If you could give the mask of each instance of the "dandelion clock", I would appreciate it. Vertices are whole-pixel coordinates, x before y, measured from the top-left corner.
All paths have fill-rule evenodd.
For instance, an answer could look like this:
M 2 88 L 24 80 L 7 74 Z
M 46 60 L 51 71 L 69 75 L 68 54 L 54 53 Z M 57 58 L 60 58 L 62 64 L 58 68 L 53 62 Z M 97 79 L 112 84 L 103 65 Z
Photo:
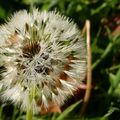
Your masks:
M 41 105 L 47 112 L 47 110 L 52 102 L 58 106 L 63 105 L 70 96 L 72 96 L 75 90 L 78 89 L 85 77 L 86 71 L 86 49 L 85 40 L 81 37 L 80 32 L 76 25 L 69 19 L 63 16 L 56 12 L 41 12 L 36 9 L 34 9 L 32 13 L 28 13 L 26 10 L 15 13 L 8 21 L 8 22 L 0 27 L 0 89 L 1 93 L 0 93 L 2 101 L 10 101 L 21 108 L 21 109 L 27 111 L 30 107 L 32 111 L 36 112 L 41 110 Z

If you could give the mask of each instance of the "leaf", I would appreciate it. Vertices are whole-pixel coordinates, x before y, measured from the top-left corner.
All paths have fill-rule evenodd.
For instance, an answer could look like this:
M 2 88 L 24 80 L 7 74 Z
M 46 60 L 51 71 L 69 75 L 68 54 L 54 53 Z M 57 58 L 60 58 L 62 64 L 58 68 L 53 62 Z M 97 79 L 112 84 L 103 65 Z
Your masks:
M 104 115 L 105 118 L 109 117 L 113 112 L 118 111 L 119 111 L 119 109 L 115 107 L 110 107 L 109 111 Z
M 115 87 L 115 82 L 116 76 L 114 74 L 110 73 L 109 75 L 109 79 L 112 87 Z
M 5 18 L 6 13 L 5 12 L 4 7 L 3 9 L 0 5 L 0 18 Z
M 111 84 L 111 86 L 109 90 L 109 93 L 114 93 L 114 92 L 118 93 L 118 94 L 120 93 L 115 91 L 119 91 L 120 89 L 120 69 L 118 69 L 117 73 L 115 74 L 117 75 L 115 75 L 111 73 L 109 75 L 110 80 Z
M 22 0 L 22 4 L 23 3 L 27 5 L 29 5 L 33 3 L 34 4 L 35 3 L 39 3 L 43 1 L 40 0 Z
M 59 0 L 52 0 L 50 4 L 49 5 L 49 10 L 58 4 Z
M 73 104 L 69 107 L 61 114 L 60 114 L 56 120 L 63 120 L 66 116 L 67 118 L 67 116 L 74 108 L 75 110 L 75 106 L 76 107 L 83 101 L 79 101 L 77 102 L 74 104 Z
M 105 1 L 103 4 L 95 9 L 92 9 L 91 11 L 91 15 L 93 15 L 97 14 L 107 6 L 107 3 Z
M 113 41 L 113 38 L 112 33 L 108 26 L 105 26 L 108 36 L 109 40 L 112 41 Z
M 120 83 L 120 70 L 119 68 L 116 74 L 116 76 L 114 82 L 114 89 L 116 89 Z

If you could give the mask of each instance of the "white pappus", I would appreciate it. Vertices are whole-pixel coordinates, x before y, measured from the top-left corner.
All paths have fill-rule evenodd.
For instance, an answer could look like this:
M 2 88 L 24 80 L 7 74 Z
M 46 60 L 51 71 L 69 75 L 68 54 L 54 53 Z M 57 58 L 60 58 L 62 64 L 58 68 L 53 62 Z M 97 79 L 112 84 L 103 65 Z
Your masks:
M 17 12 L 10 18 L 8 22 L 0 27 L 0 83 L 1 97 L 3 101 L 9 100 L 15 104 L 21 106 L 22 109 L 25 110 L 31 105 L 32 105 L 34 112 L 38 110 L 41 103 L 46 109 L 49 107 L 49 103 L 53 102 L 57 105 L 61 106 L 73 93 L 79 86 L 82 82 L 85 77 L 86 71 L 86 49 L 85 40 L 81 37 L 80 32 L 76 25 L 70 20 L 66 17 L 56 12 L 41 12 L 34 8 L 33 13 L 29 13 L 25 10 Z

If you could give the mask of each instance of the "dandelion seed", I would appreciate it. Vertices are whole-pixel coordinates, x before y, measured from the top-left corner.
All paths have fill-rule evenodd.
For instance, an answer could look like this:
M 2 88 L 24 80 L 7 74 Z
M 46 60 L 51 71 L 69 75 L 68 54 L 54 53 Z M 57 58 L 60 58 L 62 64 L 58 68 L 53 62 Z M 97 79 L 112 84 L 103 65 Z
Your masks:
M 21 105 L 22 109 L 26 110 L 29 106 L 30 103 L 35 111 L 39 107 L 39 102 L 47 109 L 49 108 L 49 104 L 52 102 L 60 106 L 69 98 L 78 87 L 81 83 L 85 76 L 86 70 L 86 52 L 85 43 L 84 39 L 80 35 L 79 30 L 76 25 L 67 18 L 55 12 L 40 12 L 35 8 L 32 13 L 28 13 L 26 10 L 15 13 L 11 19 L 4 25 L 0 27 L 0 78 L 0 83 L 1 97 L 5 100 L 9 100 L 16 104 Z

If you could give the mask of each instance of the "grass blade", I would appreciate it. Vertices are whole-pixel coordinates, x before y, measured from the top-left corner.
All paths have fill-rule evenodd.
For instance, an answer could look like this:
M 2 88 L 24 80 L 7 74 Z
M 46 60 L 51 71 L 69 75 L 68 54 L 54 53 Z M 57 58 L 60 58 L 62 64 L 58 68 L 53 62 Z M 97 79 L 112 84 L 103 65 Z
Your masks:
M 83 101 L 79 101 L 73 104 L 69 107 L 62 113 L 60 114 L 56 120 L 63 120 L 71 111 L 75 109 L 75 107 L 76 107 Z

